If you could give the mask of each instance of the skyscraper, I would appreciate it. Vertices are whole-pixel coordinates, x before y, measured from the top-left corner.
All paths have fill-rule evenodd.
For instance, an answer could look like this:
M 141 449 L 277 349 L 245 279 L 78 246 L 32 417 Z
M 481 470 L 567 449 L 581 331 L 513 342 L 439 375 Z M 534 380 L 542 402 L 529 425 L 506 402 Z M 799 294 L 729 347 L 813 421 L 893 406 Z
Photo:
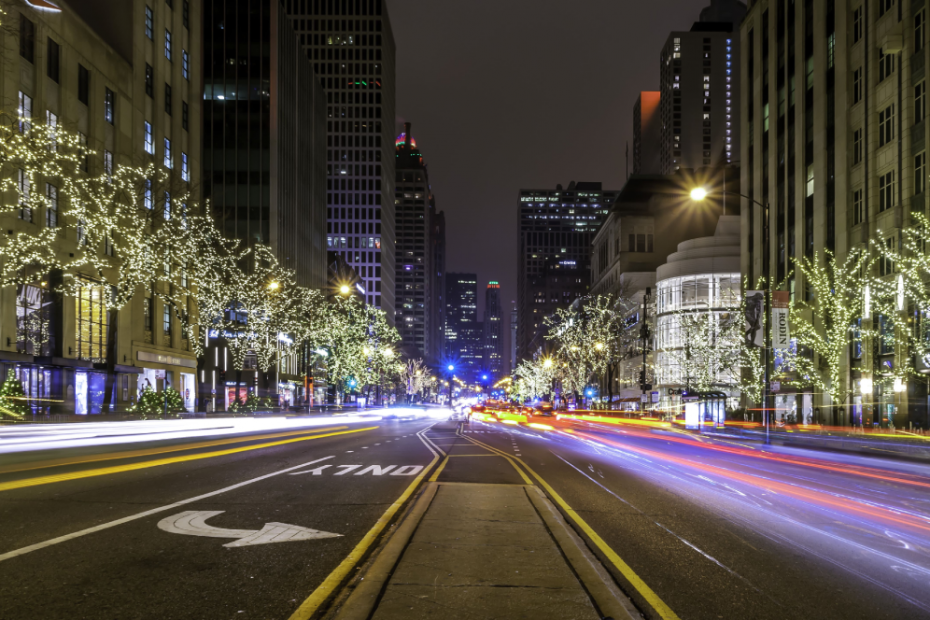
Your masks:
M 681 168 L 698 168 L 733 163 L 738 160 L 739 146 L 739 48 L 737 32 L 747 6 L 737 0 L 712 0 L 711 5 L 701 11 L 700 21 L 694 23 L 689 32 L 671 32 L 661 53 L 660 76 L 661 174 L 671 174 Z
M 445 333 L 446 253 L 445 217 L 442 211 L 437 212 L 434 205 L 430 205 L 430 241 L 432 256 L 431 282 L 429 288 L 431 318 L 430 323 L 430 349 L 427 353 L 429 359 L 439 360 L 445 352 Z
M 285 6 L 303 47 L 326 91 L 327 103 L 327 190 L 328 224 L 327 243 L 330 249 L 340 252 L 365 281 L 366 301 L 384 310 L 392 324 L 395 316 L 395 214 L 394 207 L 395 151 L 395 45 L 385 2 L 381 0 L 285 0 Z
M 203 43 L 204 55 L 204 196 L 209 199 L 219 226 L 227 237 L 241 239 L 246 243 L 269 244 L 281 263 L 296 272 L 298 284 L 322 290 L 327 280 L 327 249 L 324 240 L 325 218 L 325 94 L 301 48 L 279 0 L 241 0 L 237 3 L 205 0 Z
M 605 219 L 619 191 L 603 191 L 600 182 L 572 182 L 564 190 L 560 184 L 553 190 L 539 190 L 525 189 L 520 191 L 518 243 L 518 343 L 517 360 L 531 355 L 531 344 L 542 324 L 543 318 L 557 308 L 567 306 L 576 298 L 584 294 L 590 281 L 590 246 L 595 234 Z
M 642 91 L 639 96 L 634 107 L 633 118 L 634 132 L 633 167 L 632 171 L 633 175 L 650 174 L 660 174 L 661 170 L 660 140 L 662 127 L 661 118 L 659 114 L 660 92 L 656 91 Z
M 477 274 L 469 273 L 447 273 L 446 278 L 446 318 L 445 327 L 446 349 L 445 354 L 447 358 L 457 364 L 457 374 L 471 380 L 482 362 L 481 343 L 482 335 L 477 318 Z
M 483 350 L 482 369 L 490 373 L 495 381 L 501 377 L 504 371 L 503 364 L 504 333 L 503 329 L 502 310 L 500 298 L 500 286 L 498 282 L 492 280 L 487 286 L 485 296 L 485 308 L 484 312 L 482 346 Z
M 396 261 L 397 267 L 395 279 L 395 324 L 400 334 L 402 343 L 409 350 L 414 347 L 419 351 L 421 357 L 426 356 L 433 350 L 432 307 L 433 263 L 431 217 L 435 210 L 434 198 L 432 194 L 426 165 L 411 132 L 411 123 L 407 122 L 395 142 L 396 160 L 395 210 L 396 214 Z

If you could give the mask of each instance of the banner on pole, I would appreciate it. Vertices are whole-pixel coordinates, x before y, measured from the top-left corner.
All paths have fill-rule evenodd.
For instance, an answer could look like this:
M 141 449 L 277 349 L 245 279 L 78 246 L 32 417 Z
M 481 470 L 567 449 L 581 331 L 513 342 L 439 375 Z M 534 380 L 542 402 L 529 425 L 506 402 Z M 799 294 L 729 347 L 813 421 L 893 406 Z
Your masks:
M 762 347 L 764 343 L 763 316 L 764 316 L 764 291 L 748 290 L 745 293 L 745 323 L 744 338 L 746 346 L 753 347 Z
M 772 315 L 773 337 L 773 349 L 788 349 L 790 345 L 789 320 L 789 315 L 790 293 L 786 291 L 776 291 L 772 293 Z

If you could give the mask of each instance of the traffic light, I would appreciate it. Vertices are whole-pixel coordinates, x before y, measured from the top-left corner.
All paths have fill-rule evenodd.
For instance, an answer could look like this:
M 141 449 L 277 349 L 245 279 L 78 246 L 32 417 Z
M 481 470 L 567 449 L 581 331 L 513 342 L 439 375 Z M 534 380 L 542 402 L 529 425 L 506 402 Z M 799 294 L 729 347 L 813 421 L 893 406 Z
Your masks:
M 646 383 L 645 370 L 640 370 L 639 375 L 639 383 L 641 387 L 646 385 Z
M 219 370 L 218 373 L 218 381 L 221 385 L 225 385 L 226 379 L 226 371 L 224 370 Z

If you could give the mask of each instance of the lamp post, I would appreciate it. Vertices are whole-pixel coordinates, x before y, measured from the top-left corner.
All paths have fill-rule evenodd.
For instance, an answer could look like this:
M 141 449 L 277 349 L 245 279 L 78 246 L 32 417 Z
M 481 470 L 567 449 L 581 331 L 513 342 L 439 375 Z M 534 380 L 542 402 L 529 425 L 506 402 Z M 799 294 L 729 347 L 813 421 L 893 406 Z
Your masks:
M 646 383 L 646 377 L 647 355 L 649 332 L 647 321 L 648 315 L 648 304 L 651 293 L 651 287 L 647 287 L 643 299 L 643 316 L 641 326 L 642 350 L 641 391 L 642 389 L 641 412 L 646 413 L 647 391 L 652 386 Z
M 550 404 L 552 402 L 553 382 L 554 381 L 553 377 L 548 377 L 547 381 L 548 395 Z M 543 362 L 543 368 L 550 370 L 553 364 L 551 358 L 546 358 Z
M 452 409 L 453 407 L 453 402 L 454 378 L 453 373 L 455 368 L 453 364 L 448 364 L 447 368 L 449 379 L 449 408 Z
M 769 413 L 768 401 L 769 393 L 769 350 L 771 343 L 770 308 L 772 291 L 769 254 L 770 254 L 769 223 L 769 205 L 737 192 L 736 194 L 760 207 L 763 214 L 763 225 L 762 236 L 763 246 L 762 271 L 765 277 L 764 306 L 764 319 L 766 326 L 763 335 L 764 382 L 762 389 L 762 401 L 765 432 L 765 444 L 770 444 Z M 708 191 L 702 187 L 696 187 L 690 191 L 691 198 L 696 201 L 702 201 L 707 197 Z

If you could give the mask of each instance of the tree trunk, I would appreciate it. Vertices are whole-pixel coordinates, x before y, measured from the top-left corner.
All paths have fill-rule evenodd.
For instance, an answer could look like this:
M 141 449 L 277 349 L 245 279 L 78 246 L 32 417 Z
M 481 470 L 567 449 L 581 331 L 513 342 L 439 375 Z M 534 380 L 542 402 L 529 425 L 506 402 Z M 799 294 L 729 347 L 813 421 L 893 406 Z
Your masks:
M 102 413 L 109 414 L 111 408 L 115 383 L 115 378 L 117 327 L 117 320 L 118 312 L 114 309 L 108 309 L 107 340 L 105 390 L 103 401 Z
M 608 387 L 607 385 L 608 399 L 608 410 L 613 410 L 613 378 L 614 364 L 608 364 L 607 369 L 607 379 Z

